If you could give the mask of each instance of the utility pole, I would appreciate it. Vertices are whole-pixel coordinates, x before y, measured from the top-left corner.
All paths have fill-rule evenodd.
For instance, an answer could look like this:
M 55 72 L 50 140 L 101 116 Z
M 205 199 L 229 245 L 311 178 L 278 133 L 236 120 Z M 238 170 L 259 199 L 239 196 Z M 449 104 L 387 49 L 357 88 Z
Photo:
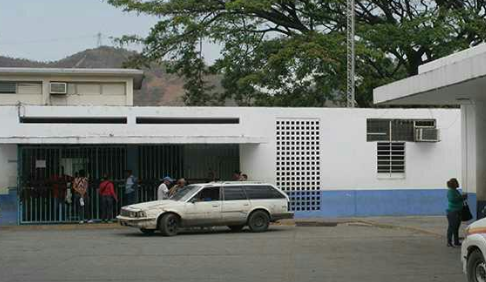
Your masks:
M 346 17 L 347 15 L 347 89 L 346 93 L 347 97 L 347 107 L 351 108 L 355 107 L 355 0 L 347 0 Z

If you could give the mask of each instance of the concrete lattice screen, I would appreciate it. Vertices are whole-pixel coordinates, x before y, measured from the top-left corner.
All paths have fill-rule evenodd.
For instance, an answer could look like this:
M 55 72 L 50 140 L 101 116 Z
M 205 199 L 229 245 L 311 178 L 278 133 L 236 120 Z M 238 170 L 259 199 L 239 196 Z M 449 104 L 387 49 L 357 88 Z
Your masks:
M 291 209 L 295 211 L 316 211 L 320 210 L 320 183 L 321 179 L 320 172 L 320 128 L 318 119 L 280 119 L 276 121 L 276 185 L 289 195 L 291 202 Z

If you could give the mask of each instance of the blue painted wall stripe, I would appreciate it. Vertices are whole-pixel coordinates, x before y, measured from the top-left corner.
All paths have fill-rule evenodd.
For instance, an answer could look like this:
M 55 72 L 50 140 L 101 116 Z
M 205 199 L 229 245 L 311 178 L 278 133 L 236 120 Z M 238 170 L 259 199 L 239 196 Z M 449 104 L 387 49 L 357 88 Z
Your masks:
M 18 223 L 18 200 L 16 190 L 11 190 L 10 189 L 9 194 L 4 195 L 0 195 L 0 226 L 3 225 L 17 225 Z
M 445 215 L 445 211 L 447 207 L 447 189 L 401 189 L 397 190 L 351 190 L 329 191 L 320 191 L 320 210 L 314 211 L 301 211 L 295 212 L 296 218 L 325 217 L 354 217 L 377 216 L 401 216 L 424 215 Z M 18 224 L 17 192 L 11 189 L 11 193 L 7 195 L 0 195 L 0 225 L 5 225 Z M 469 194 L 468 202 L 472 213 L 476 216 L 476 194 Z M 309 191 L 301 191 L 301 193 L 306 193 Z
M 396 190 L 351 190 L 329 191 L 321 191 L 321 200 L 320 211 L 297 211 L 295 214 L 297 218 L 320 217 L 355 217 L 378 216 L 396 216 L 445 215 L 447 206 L 447 189 L 400 189 Z M 476 216 L 476 194 L 469 194 L 468 202 L 472 212 Z

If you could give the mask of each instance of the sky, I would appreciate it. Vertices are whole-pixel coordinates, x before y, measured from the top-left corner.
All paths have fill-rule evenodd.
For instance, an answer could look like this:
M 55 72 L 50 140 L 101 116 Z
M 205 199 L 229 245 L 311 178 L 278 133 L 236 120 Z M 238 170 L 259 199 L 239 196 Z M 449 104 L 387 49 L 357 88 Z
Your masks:
M 42 61 L 51 61 L 58 60 L 83 50 L 98 47 L 97 33 L 102 33 L 102 45 L 113 45 L 111 37 L 119 37 L 123 35 L 138 35 L 143 36 L 147 35 L 151 28 L 158 20 L 154 17 L 132 13 L 127 13 L 110 5 L 104 0 L 0 0 L 0 55 Z M 207 62 L 211 62 L 220 55 L 218 49 L 206 43 L 203 47 L 203 53 Z M 130 48 L 140 50 L 141 46 L 130 46 Z

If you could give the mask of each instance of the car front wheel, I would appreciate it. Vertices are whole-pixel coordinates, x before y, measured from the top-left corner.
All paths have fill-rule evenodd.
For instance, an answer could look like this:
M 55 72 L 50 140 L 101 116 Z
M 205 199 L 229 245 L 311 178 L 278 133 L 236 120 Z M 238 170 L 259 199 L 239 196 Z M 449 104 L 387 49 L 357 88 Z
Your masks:
M 159 229 L 164 236 L 174 236 L 178 234 L 179 226 L 179 217 L 174 214 L 170 213 L 168 214 L 164 214 L 159 220 Z
M 474 250 L 469 256 L 467 262 L 467 264 L 468 282 L 486 282 L 486 266 L 484 258 L 480 250 Z
M 257 210 L 251 214 L 248 221 L 248 225 L 251 231 L 254 232 L 263 232 L 267 230 L 269 226 L 270 220 L 269 214 L 261 210 Z

